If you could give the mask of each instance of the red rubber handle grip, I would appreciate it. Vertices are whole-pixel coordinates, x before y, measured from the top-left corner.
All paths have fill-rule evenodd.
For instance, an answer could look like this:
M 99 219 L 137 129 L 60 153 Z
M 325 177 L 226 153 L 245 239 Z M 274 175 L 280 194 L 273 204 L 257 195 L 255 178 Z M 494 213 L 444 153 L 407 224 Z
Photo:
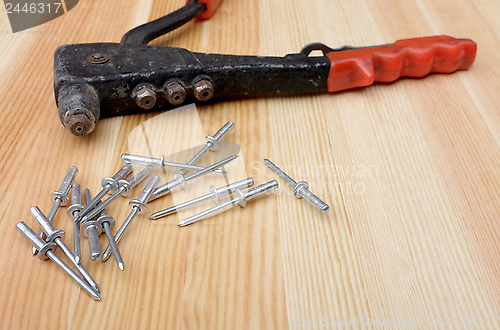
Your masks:
M 198 3 L 202 3 L 206 5 L 206 10 L 196 18 L 200 19 L 209 19 L 215 12 L 222 3 L 223 0 L 197 0 Z
M 328 91 L 332 92 L 371 85 L 375 82 L 392 82 L 401 77 L 422 77 L 430 73 L 450 73 L 460 70 L 467 70 L 474 62 L 477 46 L 471 39 L 457 39 L 447 36 L 433 36 L 421 38 L 398 40 L 395 44 L 342 51 L 331 52 L 327 54 L 331 64 L 328 79 Z

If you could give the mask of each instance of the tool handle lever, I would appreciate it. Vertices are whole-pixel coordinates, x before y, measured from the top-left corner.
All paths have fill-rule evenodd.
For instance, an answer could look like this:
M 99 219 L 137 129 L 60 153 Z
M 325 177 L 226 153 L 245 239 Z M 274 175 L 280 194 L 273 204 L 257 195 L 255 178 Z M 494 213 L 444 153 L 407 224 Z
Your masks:
M 477 46 L 471 39 L 457 39 L 447 36 L 433 36 L 423 38 L 405 39 L 397 41 L 393 44 L 340 51 L 333 51 L 326 54 L 331 63 L 328 79 L 328 91 L 332 92 L 371 85 L 375 82 L 392 82 L 401 77 L 422 77 L 432 73 L 450 73 L 460 70 L 467 70 L 474 62 Z
M 198 19 L 205 20 L 210 18 L 216 11 L 221 4 L 222 4 L 223 0 L 197 0 L 198 3 L 202 3 L 205 4 L 206 8 L 198 17 Z

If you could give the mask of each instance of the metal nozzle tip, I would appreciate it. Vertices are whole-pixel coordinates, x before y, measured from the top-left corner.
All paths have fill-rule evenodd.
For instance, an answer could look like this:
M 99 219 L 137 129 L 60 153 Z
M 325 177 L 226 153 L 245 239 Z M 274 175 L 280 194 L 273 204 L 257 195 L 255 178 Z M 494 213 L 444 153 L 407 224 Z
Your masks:
M 178 223 L 177 226 L 182 227 L 186 225 L 183 221 L 182 221 Z
M 321 208 L 321 211 L 326 213 L 329 209 L 329 205 L 328 204 L 324 204 Z
M 124 264 L 120 262 L 119 264 L 118 262 L 118 266 L 121 271 L 124 271 Z
M 96 253 L 92 253 L 94 254 L 91 254 L 91 260 L 95 261 L 96 260 L 100 257 L 100 254 Z
M 32 249 L 32 254 L 35 255 L 39 252 L 38 251 L 34 246 Z
M 80 261 L 80 256 L 75 256 L 75 261 L 77 264 L 81 264 L 80 263 L 81 259 Z
M 91 295 L 95 300 L 100 301 L 101 299 L 101 298 L 98 293 L 93 293 L 95 294 Z

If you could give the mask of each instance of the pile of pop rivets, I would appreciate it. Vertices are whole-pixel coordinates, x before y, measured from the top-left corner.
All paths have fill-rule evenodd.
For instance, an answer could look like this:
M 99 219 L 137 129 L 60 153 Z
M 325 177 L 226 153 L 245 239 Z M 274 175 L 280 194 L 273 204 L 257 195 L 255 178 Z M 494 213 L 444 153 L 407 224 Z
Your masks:
M 205 146 L 185 164 L 169 162 L 164 159 L 136 155 L 122 154 L 122 160 L 126 163 L 113 177 L 107 177 L 102 180 L 102 190 L 92 199 L 89 189 L 85 189 L 86 206 L 82 204 L 81 188 L 79 184 L 72 184 L 79 169 L 71 166 L 58 191 L 51 194 L 53 205 L 48 215 L 44 215 L 37 206 L 31 208 L 30 213 L 42 228 L 42 232 L 38 235 L 22 221 L 16 224 L 16 228 L 33 246 L 33 255 L 37 254 L 41 260 L 51 259 L 70 276 L 94 299 L 99 300 L 100 287 L 81 264 L 81 231 L 88 239 L 91 260 L 97 260 L 101 255 L 99 236 L 102 231 L 106 234 L 109 244 L 102 255 L 103 263 L 113 254 L 119 268 L 124 271 L 124 263 L 117 245 L 125 230 L 136 215 L 146 209 L 146 203 L 165 195 L 177 187 L 185 186 L 186 182 L 210 172 L 227 173 L 219 168 L 237 158 L 236 154 L 206 167 L 194 165 L 206 152 L 217 150 L 219 142 L 235 125 L 230 120 L 213 136 L 208 136 Z M 217 188 L 211 185 L 208 194 L 152 214 L 149 219 L 157 219 L 206 200 L 212 199 L 218 205 L 180 221 L 178 226 L 186 226 L 206 218 L 216 212 L 238 204 L 244 208 L 247 201 L 270 190 L 278 187 L 278 182 L 273 180 L 253 188 L 254 181 L 251 177 Z M 160 180 L 159 176 L 153 175 L 137 198 L 129 201 L 132 210 L 114 236 L 112 230 L 116 221 L 106 213 L 105 208 L 119 196 L 129 197 L 134 188 L 151 174 L 150 167 L 162 167 L 164 166 L 180 168 L 171 181 L 158 187 Z M 294 187 L 294 197 L 304 198 L 322 211 L 328 211 L 328 205 L 309 191 L 307 183 L 303 181 L 297 183 L 268 160 L 264 163 Z M 73 253 L 63 242 L 65 235 L 64 231 L 53 227 L 52 222 L 60 206 L 69 205 L 69 191 L 71 190 L 71 203 L 66 212 L 74 219 L 74 248 Z M 78 271 L 79 275 L 54 253 L 58 246 Z M 146 166 L 129 178 L 125 179 L 132 171 L 132 163 Z M 234 193 L 234 198 L 221 202 L 221 198 Z M 184 176 L 188 170 L 196 170 L 193 174 Z M 108 198 L 103 199 L 108 193 L 112 193 Z

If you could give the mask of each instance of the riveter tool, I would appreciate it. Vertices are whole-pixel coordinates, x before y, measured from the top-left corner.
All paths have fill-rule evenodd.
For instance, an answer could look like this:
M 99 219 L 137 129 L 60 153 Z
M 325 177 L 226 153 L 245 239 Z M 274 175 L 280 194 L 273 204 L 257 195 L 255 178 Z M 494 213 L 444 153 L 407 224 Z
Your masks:
M 392 44 L 366 47 L 356 47 L 346 46 L 334 49 L 318 42 L 306 46 L 298 53 L 279 57 L 245 56 L 198 53 L 181 48 L 147 45 L 150 41 L 171 31 L 195 18 L 207 19 L 211 17 L 223 0 L 190 0 L 181 8 L 165 16 L 135 28 L 125 34 L 120 43 L 95 43 L 62 45 L 55 51 L 54 72 L 54 92 L 61 122 L 73 135 L 85 135 L 93 131 L 99 119 L 108 117 L 174 108 L 187 103 L 238 97 L 291 93 L 320 92 L 324 91 L 333 92 L 371 85 L 375 82 L 392 82 L 401 77 L 422 77 L 430 73 L 450 73 L 460 70 L 466 70 L 473 64 L 476 54 L 476 45 L 472 40 L 438 36 L 399 40 Z M 315 50 L 321 51 L 324 56 L 309 56 Z

